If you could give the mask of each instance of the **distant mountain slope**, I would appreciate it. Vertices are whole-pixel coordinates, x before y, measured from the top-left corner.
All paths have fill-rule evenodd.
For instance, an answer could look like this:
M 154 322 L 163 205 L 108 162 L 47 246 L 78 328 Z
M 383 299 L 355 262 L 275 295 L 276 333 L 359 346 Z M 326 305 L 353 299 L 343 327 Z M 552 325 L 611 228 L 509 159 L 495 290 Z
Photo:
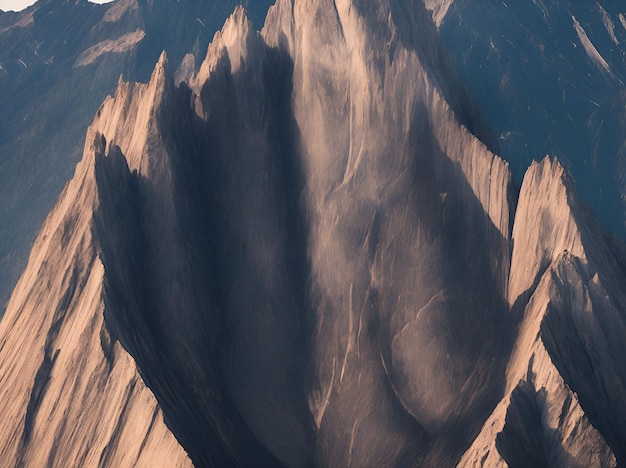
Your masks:
M 120 76 L 135 81 L 146 81 L 162 50 L 167 50 L 176 67 L 186 54 L 191 52 L 198 62 L 204 57 L 206 45 L 239 1 L 233 0 L 192 1 L 162 0 L 118 0 L 101 6 L 84 0 L 42 0 L 21 12 L 5 12 L 0 15 L 0 185 L 2 189 L 0 196 L 0 316 L 9 294 L 26 263 L 27 253 L 41 224 L 80 158 L 85 131 L 102 100 L 114 90 Z M 250 14 L 260 28 L 270 0 L 251 2 Z M 188 59 L 186 63 L 193 68 L 194 63 Z
M 454 0 L 447 10 L 440 28 L 441 37 L 454 57 L 459 75 L 477 99 L 489 128 L 497 133 L 502 156 L 510 162 L 514 174 L 520 179 L 532 159 L 541 159 L 545 154 L 557 155 L 575 178 L 581 198 L 591 205 L 606 227 L 626 238 L 626 47 L 626 8 L 622 2 L 593 1 L 583 2 L 566 0 L 552 1 L 539 0 L 497 1 Z
M 508 165 L 476 137 L 485 128 L 460 81 L 451 71 L 434 23 L 422 3 L 405 0 L 278 0 L 259 35 L 239 7 L 211 43 L 201 66 L 179 85 L 163 53 L 146 84 L 121 81 L 98 110 L 89 129 L 82 161 L 42 229 L 0 328 L 0 407 L 7 416 L 0 434 L 0 458 L 14 465 L 118 465 L 130 460 L 201 466 L 451 466 L 552 464 L 572 466 L 615 466 L 626 462 L 624 415 L 626 368 L 620 358 L 626 351 L 626 265 L 623 245 L 610 236 L 576 196 L 573 181 L 556 159 L 531 164 L 518 191 Z

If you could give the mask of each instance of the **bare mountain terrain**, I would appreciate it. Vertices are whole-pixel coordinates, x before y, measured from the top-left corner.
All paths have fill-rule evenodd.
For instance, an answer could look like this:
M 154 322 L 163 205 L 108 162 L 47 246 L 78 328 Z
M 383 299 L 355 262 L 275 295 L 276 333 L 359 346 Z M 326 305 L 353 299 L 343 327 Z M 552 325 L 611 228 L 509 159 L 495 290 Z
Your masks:
M 489 128 L 496 132 L 502 156 L 510 163 L 515 176 L 520 179 L 532 160 L 541 158 L 546 154 L 557 155 L 575 179 L 580 197 L 591 205 L 602 222 L 609 229 L 626 238 L 626 118 L 624 110 L 626 102 L 626 9 L 621 2 L 608 1 L 532 0 L 480 2 L 476 0 L 430 1 L 439 15 L 440 35 L 454 59 L 459 75 L 479 102 Z
M 590 209 L 577 198 L 573 180 L 556 158 L 532 163 L 519 188 L 507 163 L 491 151 L 497 149 L 469 93 L 456 75 L 427 4 L 408 0 L 280 0 L 270 9 L 260 34 L 239 6 L 211 42 L 200 66 L 178 66 L 163 52 L 146 83 L 119 80 L 115 93 L 104 100 L 88 129 L 82 159 L 41 230 L 0 326 L 0 413 L 6 416 L 0 435 L 0 459 L 13 466 L 620 466 L 626 463 L 626 385 L 626 251 L 620 240 L 607 233 Z M 138 39 L 132 35 L 87 51 L 79 61 Z
M 202 60 L 207 44 L 239 1 L 118 0 L 109 4 L 99 5 L 83 0 L 41 0 L 22 12 L 0 12 L 0 187 L 0 305 L 0 317 L 4 312 L 7 300 L 26 264 L 28 253 L 39 229 L 81 157 L 86 130 L 96 111 L 106 96 L 113 92 L 121 75 L 132 81 L 147 81 L 162 50 L 166 50 L 177 64 L 189 53 L 186 63 Z M 257 27 L 261 26 L 270 1 L 255 0 L 248 9 Z

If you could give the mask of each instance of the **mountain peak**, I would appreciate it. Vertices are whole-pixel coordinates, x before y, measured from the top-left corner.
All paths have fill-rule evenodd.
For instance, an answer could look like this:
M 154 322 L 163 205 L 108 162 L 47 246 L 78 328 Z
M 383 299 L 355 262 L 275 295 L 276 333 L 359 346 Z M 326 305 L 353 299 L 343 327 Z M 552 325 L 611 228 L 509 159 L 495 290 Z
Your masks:
M 130 169 L 146 175 L 160 167 L 163 168 L 162 152 L 158 150 L 159 146 L 158 137 L 160 133 L 159 127 L 163 118 L 169 118 L 165 110 L 176 88 L 169 70 L 167 54 L 162 52 L 147 84 L 126 82 L 120 77 L 116 91 L 115 96 L 107 98 L 99 110 L 92 124 L 93 130 L 106 136 L 109 149 L 114 146 L 122 147 Z
M 626 428 L 625 341 L 626 278 L 599 225 L 577 200 L 573 181 L 555 158 L 531 164 L 518 194 L 508 165 L 481 140 L 484 124 L 451 66 L 429 12 L 421 2 L 381 0 L 277 0 L 260 35 L 239 6 L 215 35 L 197 75 L 190 57 L 179 75 L 192 78 L 176 87 L 163 52 L 145 83 L 120 80 L 114 96 L 106 98 L 88 130 L 82 161 L 42 230 L 0 329 L 0 389 L 9 389 L 0 409 L 9 421 L 0 432 L 0 458 L 14 464 L 55 464 L 59 458 L 118 466 L 163 464 L 209 466 L 390 466 L 521 465 L 534 453 L 538 464 L 614 465 L 626 459 L 622 447 Z M 432 0 L 431 8 L 444 8 L 449 2 Z
M 537 277 L 565 251 L 581 258 L 586 258 L 585 249 L 579 228 L 577 208 L 578 203 L 573 200 L 573 181 L 557 159 L 546 156 L 541 162 L 533 162 L 527 171 L 521 189 L 515 219 L 513 234 L 512 274 L 509 284 L 509 301 L 511 305 L 527 290 L 533 285 Z
M 0 327 L 0 347 L 5 358 L 0 361 L 0 383 L 7 397 L 0 402 L 3 415 L 20 422 L 0 431 L 0 455 L 3 460 L 11 459 L 25 465 L 63 464 L 70 460 L 79 460 L 88 465 L 109 464 L 113 466 L 146 465 L 190 466 L 189 458 L 165 424 L 161 410 L 153 394 L 146 386 L 133 359 L 112 333 L 104 315 L 112 310 L 106 305 L 104 281 L 106 274 L 101 256 L 102 250 L 94 234 L 96 213 L 110 196 L 98 182 L 98 173 L 114 161 L 108 158 L 104 136 L 89 128 L 87 135 L 84 156 L 72 180 L 66 187 L 55 208 L 49 215 L 36 242 L 26 271 L 16 289 Z M 45 285 L 46 295 L 26 293 L 35 281 Z M 18 334 L 7 332 L 25 326 L 32 333 Z M 91 409 L 88 413 L 76 405 L 77 400 Z M 110 188 L 114 194 L 121 182 L 119 178 Z M 32 349 L 33 353 L 22 353 L 23 349 Z
M 153 72 L 150 81 L 151 84 L 153 82 L 162 84 L 169 78 L 169 65 L 167 53 L 164 49 L 160 55 Z
M 222 60 L 227 59 L 230 66 L 231 73 L 236 74 L 242 66 L 258 60 L 258 55 L 262 50 L 261 41 L 257 32 L 248 18 L 243 7 L 239 4 L 234 11 L 226 21 L 222 29 L 216 33 L 208 48 L 206 56 L 194 81 L 196 86 L 201 86 L 209 77 L 212 72 Z

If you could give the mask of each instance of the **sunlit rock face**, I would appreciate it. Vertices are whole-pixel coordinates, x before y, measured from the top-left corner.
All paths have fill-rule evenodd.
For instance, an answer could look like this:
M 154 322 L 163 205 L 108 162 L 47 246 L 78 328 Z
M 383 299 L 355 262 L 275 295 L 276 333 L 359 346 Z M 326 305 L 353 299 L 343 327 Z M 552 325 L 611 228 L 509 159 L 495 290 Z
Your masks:
M 239 3 L 249 6 L 250 16 L 256 27 L 261 27 L 267 10 L 271 4 L 270 0 L 241 1 L 233 0 L 186 1 L 173 0 L 118 0 L 101 5 L 82 0 L 41 0 L 21 12 L 0 12 L 0 186 L 0 319 L 3 314 L 10 294 L 26 265 L 33 242 L 46 216 L 53 206 L 63 187 L 72 176 L 74 167 L 81 158 L 86 131 L 96 111 L 106 96 L 114 92 L 120 75 L 131 81 L 147 81 L 161 52 L 165 49 L 176 66 L 187 54 L 187 62 L 193 68 L 203 60 L 207 44 Z
M 475 424 L 498 393 L 502 328 L 507 313 L 503 299 L 509 248 L 510 176 L 506 165 L 458 123 L 454 110 L 472 112 L 453 77 L 437 83 L 438 73 L 428 73 L 428 67 L 446 65 L 427 12 L 415 4 L 390 6 L 386 4 L 296 2 L 279 4 L 271 10 L 263 33 L 271 43 L 287 49 L 293 60 L 293 113 L 298 126 L 305 183 L 302 196 L 308 219 L 307 252 L 311 271 L 309 298 L 312 309 L 310 347 L 313 376 L 308 402 L 317 426 L 316 460 L 323 465 L 334 462 L 362 464 L 418 458 L 429 444 L 447 446 L 470 437 Z M 446 102 L 446 91 L 455 101 L 453 107 Z M 455 432 L 455 442 L 446 438 Z
M 557 162 L 547 159 L 534 164 L 527 171 L 521 190 L 513 231 L 513 246 L 509 290 L 510 311 L 519 321 L 515 343 L 507 366 L 504 396 L 461 461 L 461 466 L 475 466 L 484 462 L 488 466 L 523 466 L 525 462 L 571 466 L 616 466 L 624 457 L 622 417 L 619 402 L 626 390 L 623 385 L 624 365 L 616 360 L 623 346 L 625 300 L 623 255 L 589 212 L 574 196 L 572 179 Z
M 94 213 L 102 201 L 95 184 L 96 159 L 102 158 L 103 142 L 90 131 L 83 160 L 78 166 L 73 180 L 66 188 L 46 221 L 31 253 L 29 265 L 14 292 L 0 330 L 0 383 L 3 397 L 0 403 L 6 422 L 0 434 L 0 456 L 5 464 L 16 466 L 59 466 L 69 464 L 88 466 L 154 466 L 164 463 L 170 466 L 191 466 L 191 460 L 164 423 L 163 413 L 155 397 L 146 386 L 134 360 L 111 333 L 105 316 L 110 310 L 105 297 L 104 280 L 106 274 L 93 233 Z
M 420 1 L 280 0 L 271 9 L 259 34 L 239 7 L 213 39 L 197 71 L 187 57 L 174 67 L 162 53 L 147 83 L 118 82 L 117 91 L 103 102 L 88 131 L 83 159 L 44 226 L 0 328 L 0 384 L 8 422 L 0 433 L 0 457 L 14 464 L 54 463 L 77 459 L 88 465 L 152 464 L 214 466 L 525 466 L 530 462 L 572 466 L 614 466 L 624 461 L 626 432 L 619 408 L 626 395 L 626 369 L 619 359 L 625 351 L 626 267 L 623 245 L 605 233 L 590 212 L 576 198 L 573 182 L 557 160 L 546 159 L 529 167 L 520 190 L 514 186 L 508 164 L 488 149 L 496 147 L 442 46 L 430 11 Z

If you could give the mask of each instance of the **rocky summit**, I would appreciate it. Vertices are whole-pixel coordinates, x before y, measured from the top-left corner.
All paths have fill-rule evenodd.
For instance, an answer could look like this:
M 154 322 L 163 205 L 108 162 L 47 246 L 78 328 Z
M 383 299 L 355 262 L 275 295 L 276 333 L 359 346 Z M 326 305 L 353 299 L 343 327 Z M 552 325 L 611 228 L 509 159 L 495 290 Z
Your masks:
M 469 88 L 460 78 L 441 34 L 454 2 L 395 0 L 279 0 L 270 9 L 260 32 L 238 6 L 198 59 L 161 53 L 145 83 L 119 79 L 114 93 L 104 100 L 87 131 L 82 159 L 44 223 L 0 325 L 0 458 L 9 466 L 486 466 L 621 466 L 626 464 L 626 320 L 626 249 L 577 195 L 574 180 L 557 157 L 546 157 L 528 167 L 519 186 Z M 75 61 L 89 67 L 103 54 L 146 39 L 135 30 L 116 42 L 84 49 Z M 107 9 L 111 16 L 129 2 L 118 0 Z
M 43 222 L 81 158 L 86 131 L 96 111 L 106 96 L 114 92 L 120 76 L 131 81 L 147 81 L 163 49 L 178 64 L 184 59 L 187 69 L 202 61 L 208 43 L 240 1 L 232 0 L 181 1 L 175 0 L 121 0 L 101 5 L 82 0 L 41 0 L 21 12 L 0 12 L 0 187 L 0 318 L 4 312 L 10 294 L 26 265 L 30 249 Z M 248 7 L 250 17 L 260 29 L 271 0 L 254 0 Z

